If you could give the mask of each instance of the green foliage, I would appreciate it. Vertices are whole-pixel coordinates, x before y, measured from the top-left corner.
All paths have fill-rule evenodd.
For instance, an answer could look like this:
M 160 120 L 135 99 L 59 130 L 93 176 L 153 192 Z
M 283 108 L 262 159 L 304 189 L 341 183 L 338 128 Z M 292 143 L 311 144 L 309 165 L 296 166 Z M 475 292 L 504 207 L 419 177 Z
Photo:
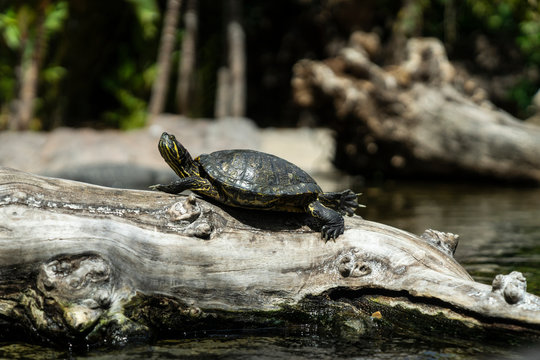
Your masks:
M 540 65 L 540 2 L 535 0 L 429 0 L 418 0 L 407 2 L 409 8 L 423 9 L 423 16 L 410 16 L 408 20 L 415 21 L 415 26 L 422 26 L 422 36 L 434 36 L 446 41 L 446 46 L 452 56 L 468 63 L 475 63 L 474 59 L 475 39 L 478 34 L 482 34 L 494 47 L 498 49 L 501 60 L 498 67 L 493 69 L 482 68 L 482 71 L 507 72 L 515 72 Z M 536 90 L 540 85 L 538 81 L 527 78 L 522 80 L 509 91 L 505 99 L 498 99 L 505 102 L 511 101 L 505 104 L 511 110 L 523 116 Z
M 155 62 L 155 54 L 146 52 L 139 60 L 130 54 L 131 50 L 125 44 L 117 50 L 119 59 L 116 70 L 103 79 L 103 86 L 117 101 L 118 107 L 104 112 L 103 116 L 107 125 L 124 129 L 132 129 L 144 126 L 147 118 L 147 103 L 156 72 Z M 138 22 L 133 38 L 135 47 L 143 55 L 145 42 L 158 42 L 158 22 L 160 15 L 156 0 L 126 0 L 131 6 Z
M 509 30 L 515 26 L 515 22 L 513 16 L 521 2 L 520 0 L 505 0 L 501 1 L 485 0 L 468 0 L 467 2 L 474 14 L 488 25 L 488 27 L 494 30 L 500 30 L 504 29 Z
M 15 97 L 16 81 L 15 72 L 13 71 L 18 51 L 21 45 L 21 35 L 19 25 L 17 19 L 17 13 L 13 7 L 11 7 L 2 14 L 0 14 L 0 31 L 5 45 L 10 51 L 2 50 L 3 56 L 0 56 L 0 103 L 3 107 Z M 0 124 L 0 129 L 2 126 L 6 124 Z
M 20 41 L 21 37 L 19 28 L 17 20 L 17 14 L 14 8 L 9 8 L 6 12 L 0 15 L 0 30 L 6 44 L 10 49 L 15 50 L 20 47 Z
M 521 48 L 524 53 L 528 56 L 530 61 L 536 65 L 540 65 L 540 15 L 538 9 L 535 11 L 530 11 L 527 15 L 527 19 L 520 23 L 520 28 L 521 34 L 518 36 L 517 41 Z
M 143 126 L 146 118 L 146 109 L 154 72 L 155 51 L 159 33 L 161 15 L 157 0 L 129 0 L 103 8 L 103 4 L 88 0 L 78 2 L 60 1 L 24 0 L 0 6 L 0 47 L 8 49 L 0 51 L 0 113 L 7 114 L 11 101 L 16 98 L 20 71 L 34 54 L 37 23 L 40 10 L 45 4 L 43 24 L 46 52 L 40 60 L 40 67 L 38 97 L 34 101 L 37 118 L 41 119 L 40 127 L 52 127 L 65 124 L 74 125 L 91 118 L 97 118 L 100 123 L 94 123 L 95 127 L 105 125 L 127 129 Z M 77 16 L 69 23 L 69 16 L 73 9 Z M 67 23 L 70 27 L 70 32 L 64 31 Z
M 467 2 L 474 14 L 487 25 L 489 29 L 496 33 L 506 33 L 514 38 L 517 44 L 530 63 L 536 65 L 540 65 L 540 5 L 538 1 L 516 0 L 468 0 Z
M 151 87 L 155 74 L 155 64 L 149 67 L 139 74 L 136 63 L 127 57 L 122 63 L 114 77 L 110 78 L 104 80 L 104 86 L 118 101 L 120 107 L 112 111 L 105 112 L 104 117 L 109 124 L 122 129 L 132 129 L 144 126 L 146 122 L 146 115 L 147 103 L 144 96 Z
M 13 75 L 13 70 L 11 66 L 4 64 L 0 64 L 0 95 L 5 94 L 11 94 L 15 85 L 15 79 Z M 4 98 L 4 96 L 1 97 Z
M 42 70 L 41 75 L 42 79 L 47 83 L 57 83 L 65 76 L 67 71 L 64 67 L 60 66 L 52 66 Z
M 36 26 L 42 6 L 46 4 L 44 24 L 47 52 L 41 60 L 37 106 L 37 114 L 46 128 L 61 125 L 78 126 L 92 118 L 94 126 L 111 126 L 127 129 L 144 125 L 154 75 L 163 13 L 167 0 L 126 0 L 118 2 L 107 2 L 103 0 L 19 0 L 0 3 L 0 114 L 5 114 L 17 93 L 20 70 L 32 55 L 35 46 Z M 470 41 L 474 34 L 483 34 L 497 45 L 513 45 L 504 48 L 521 50 L 523 62 L 515 66 L 509 61 L 500 72 L 518 66 L 531 67 L 540 65 L 540 0 L 415 0 L 398 2 L 385 0 L 378 3 L 372 15 L 384 42 L 392 36 L 391 31 L 398 31 L 407 36 L 435 36 L 446 41 L 451 54 L 460 51 L 473 61 L 472 46 L 460 48 L 458 42 Z M 328 33 L 342 28 L 331 23 L 332 1 L 282 1 L 275 2 L 244 2 L 250 94 L 249 100 L 260 114 L 250 110 L 255 117 L 265 115 L 272 121 L 279 116 L 278 109 L 267 116 L 268 103 L 276 104 L 275 109 L 288 100 L 287 88 L 292 64 L 301 56 L 323 57 L 326 39 L 347 34 Z M 217 71 L 226 56 L 223 48 L 226 42 L 223 26 L 224 7 L 222 2 L 200 0 L 195 95 L 189 111 L 191 116 L 210 116 L 213 112 Z M 513 88 L 508 96 L 521 109 L 525 109 L 539 84 L 527 78 Z M 176 110 L 174 93 L 177 65 L 181 53 L 175 52 L 167 110 Z M 181 42 L 182 28 L 178 30 L 177 49 Z M 273 79 L 274 83 L 261 83 L 260 78 Z
M 62 30 L 66 20 L 69 14 L 69 9 L 67 1 L 59 1 L 61 2 L 56 2 L 50 5 L 46 11 L 45 26 L 46 31 L 48 36 L 52 35 Z
M 520 50 L 524 57 L 526 66 L 536 66 L 540 65 L 540 6 L 538 1 L 518 0 L 468 0 L 467 3 L 470 7 L 473 13 L 482 21 L 495 36 L 501 34 L 513 40 Z M 534 83 L 529 78 L 524 78 L 515 86 L 510 91 L 508 95 L 509 99 L 515 102 L 520 112 L 524 113 L 528 106 L 539 85 Z
M 27 67 L 31 60 L 37 56 L 43 58 L 46 54 L 47 44 L 51 37 L 59 33 L 62 29 L 69 14 L 67 1 L 58 1 L 48 4 L 44 9 L 39 7 L 45 3 L 33 1 L 21 2 L 11 5 L 0 14 L 0 32 L 6 46 L 11 51 L 4 56 L 0 56 L 0 101 L 3 107 L 7 107 L 10 101 L 14 99 L 22 77 L 12 70 L 18 68 L 20 73 Z M 55 62 L 47 64 L 45 69 L 40 74 L 40 86 L 47 91 L 56 89 L 67 70 Z M 44 48 L 40 54 L 36 54 L 36 43 L 38 36 L 42 36 Z M 43 103 L 43 99 L 38 98 L 34 101 L 37 108 Z M 40 28 L 39 19 L 43 15 L 42 29 Z M 41 123 L 37 122 L 34 126 L 41 127 Z
M 528 79 L 523 79 L 511 89 L 508 95 L 509 99 L 517 104 L 517 106 L 521 113 L 518 115 L 527 116 L 526 111 L 531 103 L 531 99 L 535 94 L 538 89 L 538 85 L 534 83 Z
M 36 29 L 36 22 L 38 15 L 34 6 L 22 3 L 8 8 L 4 13 L 0 13 L 0 30 L 7 46 L 12 50 L 20 50 L 26 40 L 34 40 Z M 65 0 L 49 4 L 45 10 L 45 22 L 44 20 L 45 36 L 47 37 L 59 32 L 63 27 L 68 15 L 68 4 Z
M 137 16 L 138 20 L 142 27 L 144 37 L 147 39 L 151 39 L 155 37 L 158 33 L 157 22 L 160 16 L 159 10 L 157 4 L 155 0 L 125 0 L 132 5 Z

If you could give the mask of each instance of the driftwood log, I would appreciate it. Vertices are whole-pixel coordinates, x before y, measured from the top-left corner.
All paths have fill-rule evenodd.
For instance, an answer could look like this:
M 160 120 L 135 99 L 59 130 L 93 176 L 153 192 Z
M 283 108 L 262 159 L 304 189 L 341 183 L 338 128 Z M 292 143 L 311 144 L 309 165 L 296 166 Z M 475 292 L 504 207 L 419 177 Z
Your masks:
M 473 177 L 540 183 L 540 126 L 521 122 L 488 102 L 486 91 L 462 71 L 458 71 L 448 59 L 442 44 L 436 39 L 410 39 L 406 47 L 405 60 L 398 64 L 382 66 L 377 63 L 382 51 L 375 35 L 357 32 L 352 34 L 349 42 L 335 56 L 324 61 L 301 60 L 294 67 L 293 89 L 296 103 L 304 108 L 325 114 L 326 124 L 337 130 L 336 164 L 351 172 L 372 175 L 464 178 Z
M 526 292 L 526 281 L 520 273 L 497 276 L 491 286 L 475 282 L 452 257 L 458 236 L 429 230 L 419 237 L 394 228 L 355 217 L 346 219 L 346 232 L 334 242 L 324 242 L 307 216 L 250 211 L 220 207 L 194 196 L 176 196 L 157 192 L 113 189 L 71 181 L 38 176 L 6 168 L 0 168 L 0 336 L 3 340 L 15 336 L 58 343 L 85 344 L 124 343 L 133 339 L 147 339 L 153 336 L 181 336 L 189 331 L 261 327 L 329 331 L 335 336 L 361 336 L 371 332 L 425 329 L 421 336 L 437 336 L 436 329 L 461 335 L 501 333 L 538 336 L 540 332 L 540 298 Z

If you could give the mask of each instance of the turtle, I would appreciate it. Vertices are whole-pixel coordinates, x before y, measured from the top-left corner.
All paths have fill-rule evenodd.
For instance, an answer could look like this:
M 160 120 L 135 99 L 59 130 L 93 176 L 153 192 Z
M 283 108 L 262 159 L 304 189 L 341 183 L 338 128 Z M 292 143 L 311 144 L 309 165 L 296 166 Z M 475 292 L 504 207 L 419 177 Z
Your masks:
M 174 135 L 165 132 L 161 135 L 158 145 L 159 153 L 180 179 L 166 185 L 159 184 L 150 186 L 151 189 L 173 194 L 178 194 L 185 190 L 189 190 L 223 204 L 238 208 L 308 213 L 320 223 L 322 238 L 326 240 L 335 239 L 344 232 L 344 215 L 353 216 L 359 205 L 357 201 L 358 194 L 349 189 L 339 192 L 323 192 L 314 179 L 303 170 L 290 162 L 274 155 L 258 151 L 243 149 L 215 151 L 209 154 L 202 154 L 194 159 Z

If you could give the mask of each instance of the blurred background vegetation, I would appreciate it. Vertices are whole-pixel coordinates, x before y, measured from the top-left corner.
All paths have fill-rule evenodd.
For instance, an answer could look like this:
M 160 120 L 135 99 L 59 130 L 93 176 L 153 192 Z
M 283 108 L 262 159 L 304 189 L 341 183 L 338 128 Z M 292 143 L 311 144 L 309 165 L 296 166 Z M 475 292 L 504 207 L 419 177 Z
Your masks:
M 297 126 L 300 111 L 292 102 L 290 84 L 293 64 L 303 58 L 322 59 L 332 54 L 333 44 L 345 41 L 353 30 L 375 31 L 384 43 L 395 37 L 433 36 L 443 40 L 452 61 L 462 64 L 469 72 L 486 79 L 486 83 L 505 75 L 503 92 L 491 98 L 497 105 L 519 117 L 527 117 L 532 97 L 539 87 L 540 79 L 537 68 L 540 63 L 540 6 L 536 0 L 278 0 L 272 1 L 253 0 L 242 2 L 242 23 L 245 33 L 247 102 L 245 115 L 261 126 Z M 122 0 L 118 1 L 88 0 L 55 1 L 51 0 L 0 0 L 0 129 L 10 128 L 48 130 L 61 126 L 129 129 L 144 126 L 147 120 L 147 108 L 157 70 L 156 63 L 167 0 Z M 199 0 L 194 95 L 187 115 L 194 117 L 214 117 L 218 70 L 226 60 L 226 44 L 224 17 L 227 1 Z M 181 17 L 175 35 L 177 44 L 173 53 L 169 89 L 176 89 L 182 40 L 185 34 L 183 16 L 187 1 L 182 1 Z M 169 91 L 164 110 L 175 114 L 178 108 L 174 91 Z M 23 111 L 31 112 L 26 124 L 10 127 L 10 118 L 25 116 Z M 391 62 L 398 54 L 388 54 L 380 63 Z

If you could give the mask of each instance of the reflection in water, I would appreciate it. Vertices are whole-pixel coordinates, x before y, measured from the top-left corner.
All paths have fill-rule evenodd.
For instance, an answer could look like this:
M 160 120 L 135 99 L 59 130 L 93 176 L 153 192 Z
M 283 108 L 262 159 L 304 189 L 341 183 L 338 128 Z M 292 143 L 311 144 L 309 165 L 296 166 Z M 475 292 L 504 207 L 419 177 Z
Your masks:
M 240 359 L 244 360 L 261 359 L 319 359 L 323 360 L 352 359 L 485 359 L 526 359 L 511 349 L 466 341 L 459 343 L 448 341 L 434 342 L 427 339 L 398 336 L 387 338 L 366 338 L 350 339 L 322 338 L 312 334 L 303 336 L 228 335 L 191 339 L 167 340 L 160 341 L 155 344 L 133 345 L 120 349 L 108 349 L 94 350 L 84 354 L 49 349 L 28 345 L 0 345 L 0 358 L 35 359 L 91 359 L 95 360 L 152 359 Z M 532 348 L 534 352 L 538 355 L 538 349 Z
M 540 296 L 540 189 L 532 188 L 514 188 L 476 185 L 398 184 L 391 184 L 381 188 L 371 188 L 366 191 L 364 202 L 369 206 L 361 213 L 365 218 L 394 226 L 420 235 L 427 228 L 459 234 L 460 240 L 455 257 L 471 274 L 478 281 L 490 284 L 497 273 L 508 273 L 515 270 L 523 272 L 528 281 L 528 291 Z

